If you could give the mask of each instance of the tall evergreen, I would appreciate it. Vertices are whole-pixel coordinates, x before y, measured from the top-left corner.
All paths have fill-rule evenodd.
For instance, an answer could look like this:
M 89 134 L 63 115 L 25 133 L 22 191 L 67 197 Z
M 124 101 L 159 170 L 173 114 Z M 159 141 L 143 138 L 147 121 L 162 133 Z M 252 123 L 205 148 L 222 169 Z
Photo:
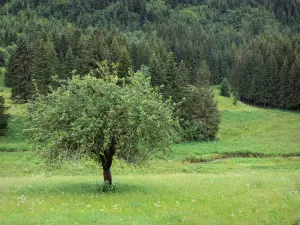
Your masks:
M 118 72 L 118 76 L 122 78 L 123 77 L 128 77 L 129 71 L 132 67 L 132 61 L 129 53 L 125 46 L 123 47 L 120 52 L 120 57 L 118 63 L 119 63 Z
M 102 30 L 98 29 L 95 29 L 92 33 L 87 41 L 86 40 L 85 46 L 84 53 L 83 51 L 83 56 L 81 57 L 83 66 L 83 71 L 81 71 L 85 74 L 96 68 L 97 68 L 97 63 L 104 61 L 106 59 L 108 59 L 109 55 L 109 50 L 108 45 L 106 41 L 105 36 Z
M 75 60 L 72 49 L 69 45 L 69 48 L 68 48 L 64 62 L 64 66 L 63 69 L 62 74 L 58 75 L 62 78 L 65 79 L 70 78 L 72 77 L 72 73 L 75 68 L 76 64 L 75 66 Z
M 7 109 L 7 107 L 5 105 L 5 100 L 4 96 L 0 95 L 0 136 L 1 136 L 5 135 L 8 125 L 8 120 L 10 115 L 6 113 Z
M 214 98 L 214 94 L 210 89 L 202 87 L 198 87 L 190 85 L 185 88 L 185 99 L 186 99 L 180 107 L 180 116 L 183 120 L 181 122 L 181 126 L 183 130 L 183 136 L 184 140 L 189 141 L 205 141 L 214 139 L 219 128 L 220 117 L 219 112 L 213 98 Z
M 32 53 L 27 44 L 24 38 L 20 38 L 15 51 L 12 55 L 9 61 L 8 69 L 5 81 L 6 85 L 12 87 L 12 96 L 11 94 L 12 99 L 17 100 L 21 102 L 31 99 L 33 93 L 32 78 Z
M 226 77 L 224 78 L 223 79 L 223 80 L 220 86 L 220 95 L 226 97 L 230 97 L 230 88 L 229 83 Z
M 42 31 L 38 33 L 36 41 L 34 46 L 33 53 L 33 63 L 32 70 L 34 81 L 35 79 L 36 86 L 38 90 L 37 91 L 41 94 L 45 94 L 50 91 L 48 86 L 51 85 L 52 79 L 52 77 L 56 75 L 57 59 L 56 53 L 54 47 L 53 42 L 50 36 L 44 31 Z
M 198 71 L 194 77 L 193 81 L 192 79 L 192 84 L 196 85 L 197 86 L 203 86 L 208 87 L 211 83 L 212 79 L 212 75 L 210 70 L 206 61 L 202 61 L 202 62 Z
M 7 66 L 7 72 L 5 73 L 4 82 L 5 86 L 10 87 L 12 87 L 13 81 L 15 79 L 17 72 L 16 73 L 17 67 L 16 57 L 16 53 L 15 51 L 12 53 Z

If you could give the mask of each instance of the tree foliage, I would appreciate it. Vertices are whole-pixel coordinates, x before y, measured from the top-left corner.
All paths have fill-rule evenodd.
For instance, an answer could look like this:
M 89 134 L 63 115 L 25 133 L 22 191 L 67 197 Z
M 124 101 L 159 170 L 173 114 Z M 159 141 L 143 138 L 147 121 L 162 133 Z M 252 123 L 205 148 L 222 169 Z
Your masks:
M 5 135 L 8 125 L 8 120 L 10 116 L 10 115 L 6 113 L 8 107 L 5 106 L 5 99 L 1 94 L 0 97 L 0 136 L 1 136 Z
M 56 163 L 66 159 L 78 159 L 84 157 L 90 157 L 102 164 L 104 170 L 109 170 L 113 156 L 123 160 L 130 164 L 143 164 L 154 152 L 167 150 L 174 140 L 178 123 L 173 117 L 173 109 L 169 101 L 163 103 L 162 96 L 150 86 L 150 79 L 141 72 L 137 72 L 128 77 L 126 81 L 117 77 L 117 70 L 111 70 L 105 62 L 100 65 L 98 72 L 103 75 L 100 79 L 88 74 L 83 79 L 75 75 L 67 86 L 60 87 L 52 93 L 45 96 L 39 96 L 29 109 L 30 119 L 26 132 L 30 141 L 39 144 L 44 155 L 50 162 Z
M 228 81 L 226 77 L 224 78 L 223 79 L 223 80 L 220 86 L 220 95 L 226 97 L 230 97 L 230 86 Z
M 183 129 L 183 135 L 184 140 L 189 141 L 206 141 L 214 139 L 219 129 L 220 115 L 216 104 L 213 100 L 214 96 L 213 92 L 209 89 L 204 87 L 188 86 L 185 89 L 185 99 L 180 107 L 180 118 L 182 118 L 181 125 Z

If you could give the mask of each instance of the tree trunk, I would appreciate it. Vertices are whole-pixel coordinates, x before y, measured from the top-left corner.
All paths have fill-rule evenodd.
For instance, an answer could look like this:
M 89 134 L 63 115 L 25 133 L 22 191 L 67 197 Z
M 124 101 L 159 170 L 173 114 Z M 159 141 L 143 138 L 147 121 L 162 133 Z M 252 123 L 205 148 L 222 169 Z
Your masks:
M 112 164 L 113 157 L 115 153 L 115 150 L 116 142 L 114 137 L 112 137 L 111 142 L 109 148 L 104 151 L 104 155 L 102 155 L 100 156 L 102 164 L 103 170 L 103 174 L 104 182 L 106 182 L 110 184 L 111 186 L 112 182 L 112 177 L 110 169 Z
M 112 185 L 112 177 L 110 169 L 106 170 L 103 169 L 103 174 L 105 184 L 106 183 L 110 183 L 108 184 Z

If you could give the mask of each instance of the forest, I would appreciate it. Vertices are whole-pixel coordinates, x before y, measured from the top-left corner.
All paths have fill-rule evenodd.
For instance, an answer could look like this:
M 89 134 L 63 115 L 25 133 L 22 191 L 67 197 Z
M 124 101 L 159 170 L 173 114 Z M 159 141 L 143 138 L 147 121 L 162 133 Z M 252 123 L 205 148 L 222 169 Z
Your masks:
M 74 74 L 82 76 L 96 71 L 99 63 L 105 60 L 111 65 L 118 63 L 117 73 L 120 78 L 127 78 L 131 71 L 135 72 L 141 70 L 150 77 L 152 86 L 158 87 L 165 100 L 172 96 L 173 103 L 179 103 L 177 112 L 183 128 L 183 138 L 188 141 L 207 140 L 214 139 L 218 130 L 219 118 L 210 85 L 220 85 L 224 79 L 228 80 L 231 88 L 231 94 L 241 100 L 250 104 L 294 110 L 300 109 L 300 2 L 296 0 L 245 0 L 241 1 L 233 0 L 228 1 L 216 0 L 165 0 L 108 0 L 104 1 L 86 0 L 14 0 L 10 1 L 2 0 L 0 4 L 0 65 L 6 68 L 5 85 L 12 88 L 12 99 L 18 103 L 25 103 L 35 99 L 36 94 L 47 94 L 59 86 L 61 82 L 70 79 Z

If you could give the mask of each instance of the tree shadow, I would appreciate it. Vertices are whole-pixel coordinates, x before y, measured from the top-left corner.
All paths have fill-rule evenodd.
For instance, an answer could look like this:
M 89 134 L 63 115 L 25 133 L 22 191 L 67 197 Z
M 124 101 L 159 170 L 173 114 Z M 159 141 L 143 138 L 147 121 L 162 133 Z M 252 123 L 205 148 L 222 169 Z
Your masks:
M 83 182 L 72 182 L 56 183 L 58 182 L 44 184 L 25 186 L 22 188 L 18 188 L 17 191 L 20 195 L 32 195 L 36 194 L 55 195 L 101 195 L 106 194 L 110 195 L 112 194 L 139 193 L 148 193 L 152 191 L 142 185 L 115 182 L 115 183 L 111 185 L 101 182 L 94 182 L 96 181 L 91 182 L 85 181 L 87 182 L 81 181 Z

